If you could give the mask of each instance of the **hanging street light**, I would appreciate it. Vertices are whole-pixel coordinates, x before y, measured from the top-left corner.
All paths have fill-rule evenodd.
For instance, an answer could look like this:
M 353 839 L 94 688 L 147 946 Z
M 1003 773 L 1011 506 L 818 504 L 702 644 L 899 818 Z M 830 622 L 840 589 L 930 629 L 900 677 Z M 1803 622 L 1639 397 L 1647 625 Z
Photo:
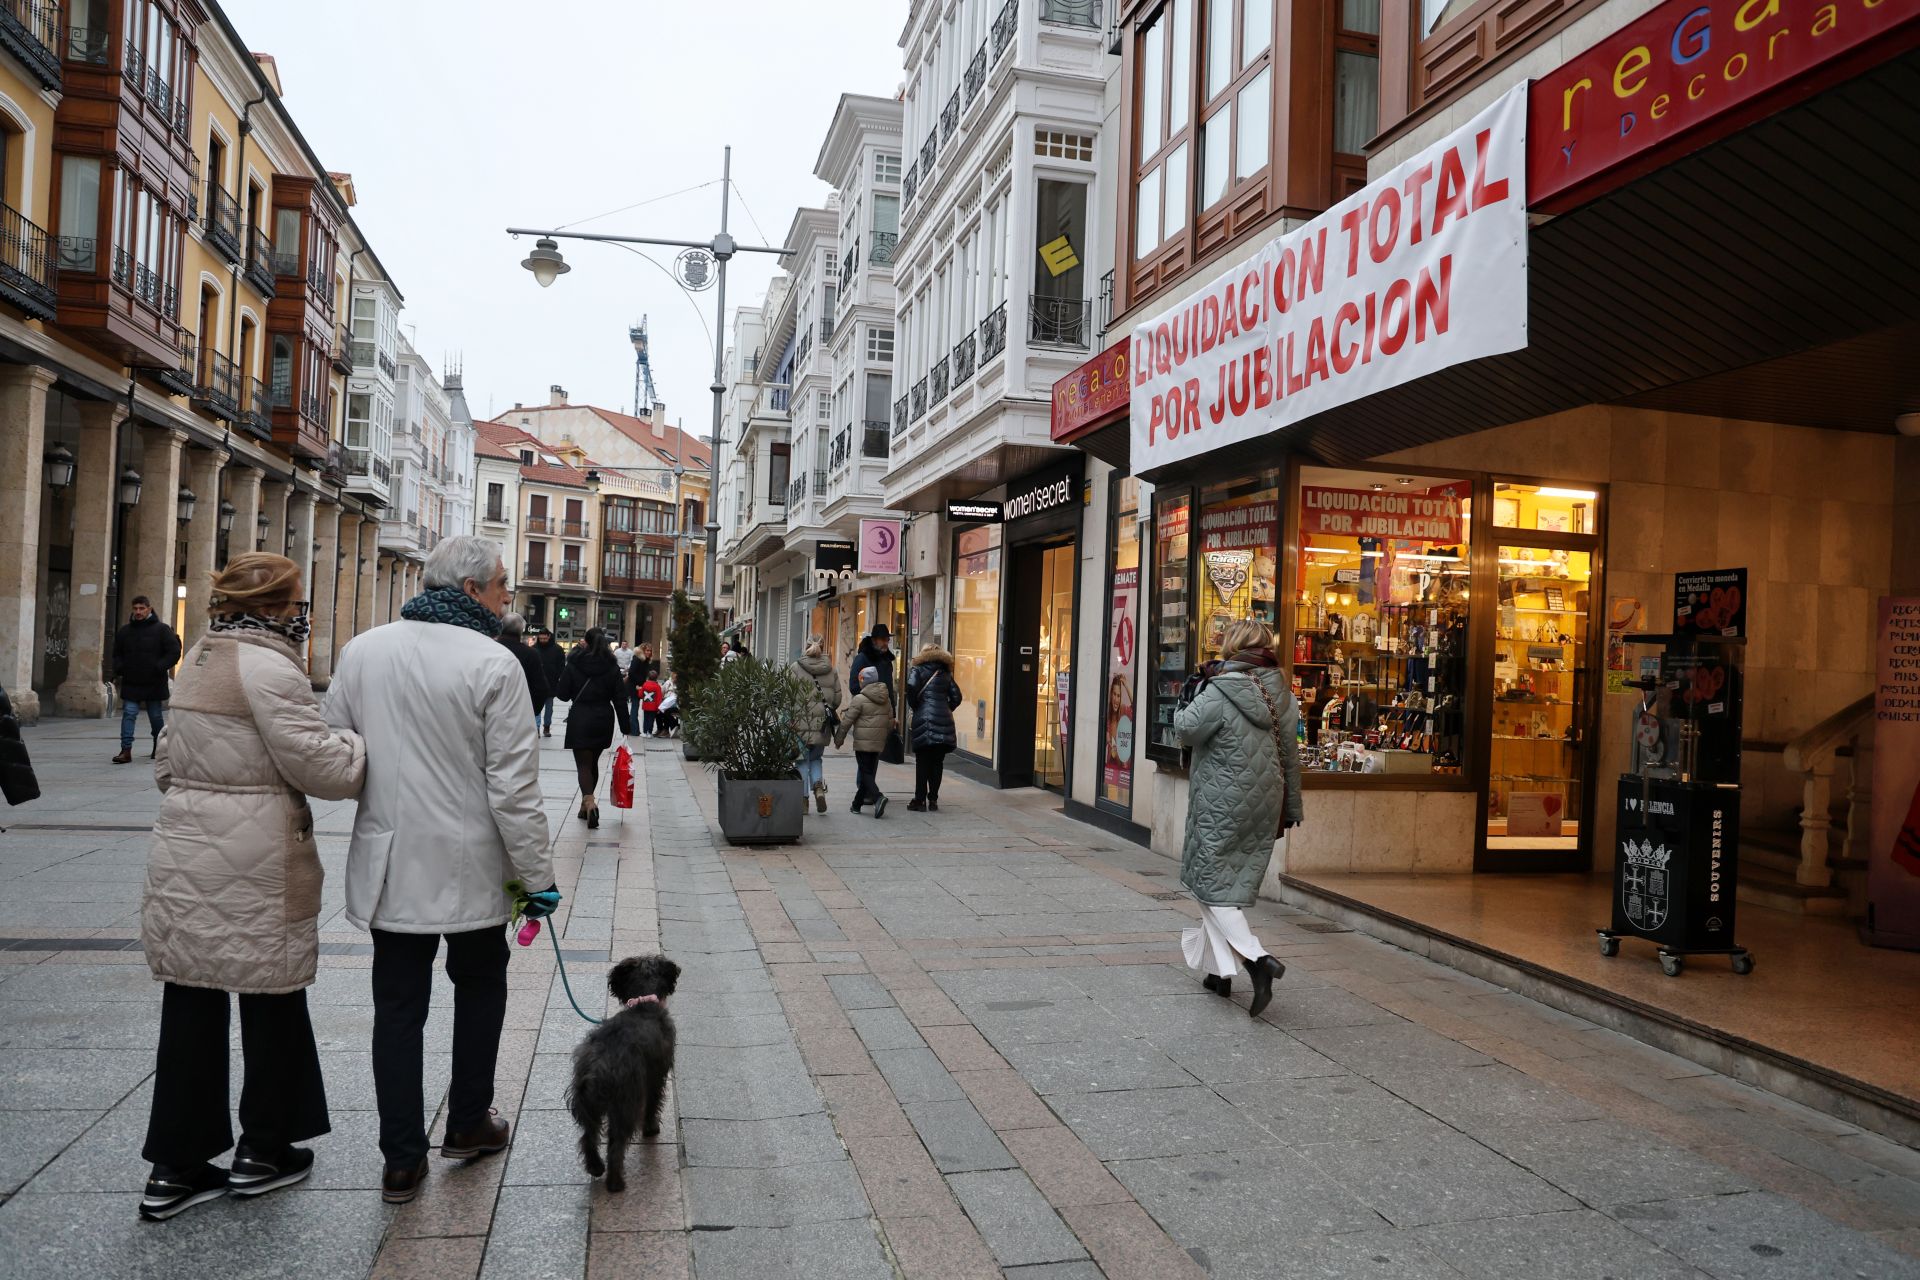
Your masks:
M 541 287 L 550 287 L 558 276 L 571 270 L 558 249 L 556 241 L 548 237 L 537 238 L 535 247 L 521 265 L 532 273 Z
M 191 522 L 197 505 L 197 495 L 188 487 L 183 485 L 179 488 L 177 496 L 177 519 L 179 523 L 184 524 Z
M 219 508 L 218 527 L 220 532 L 224 534 L 230 534 L 235 522 L 237 510 L 230 501 L 222 499 Z
M 130 507 L 138 505 L 142 491 L 142 478 L 140 472 L 128 465 L 120 474 L 118 488 L 118 502 L 123 507 Z
M 75 469 L 75 456 L 64 443 L 56 442 L 47 451 L 44 458 L 44 470 L 46 485 L 55 490 L 62 490 L 72 485 Z

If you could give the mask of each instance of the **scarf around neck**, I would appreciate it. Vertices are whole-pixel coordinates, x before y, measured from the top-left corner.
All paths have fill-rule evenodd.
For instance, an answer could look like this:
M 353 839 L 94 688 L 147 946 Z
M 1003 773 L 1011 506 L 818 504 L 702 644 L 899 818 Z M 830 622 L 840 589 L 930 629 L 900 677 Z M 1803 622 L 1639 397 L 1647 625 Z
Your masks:
M 427 589 L 409 600 L 402 606 L 401 617 L 406 620 L 462 626 L 492 638 L 499 636 L 501 620 L 462 590 L 453 586 Z
M 288 618 L 276 618 L 254 613 L 243 612 L 215 616 L 209 621 L 210 632 L 264 631 L 286 641 L 297 651 L 304 651 L 310 631 L 310 619 L 305 615 Z

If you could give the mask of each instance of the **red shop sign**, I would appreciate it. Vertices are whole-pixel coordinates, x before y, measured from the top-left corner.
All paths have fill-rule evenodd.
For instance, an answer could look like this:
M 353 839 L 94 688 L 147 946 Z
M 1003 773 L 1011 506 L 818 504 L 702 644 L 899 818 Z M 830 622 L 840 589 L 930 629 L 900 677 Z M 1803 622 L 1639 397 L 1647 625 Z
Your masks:
M 1920 0 L 1670 0 L 1530 85 L 1527 147 L 1531 208 L 1561 213 L 1920 44 Z
M 1122 339 L 1052 385 L 1050 438 L 1056 443 L 1066 444 L 1117 417 L 1124 417 L 1128 408 L 1131 391 L 1128 375 L 1128 339 Z

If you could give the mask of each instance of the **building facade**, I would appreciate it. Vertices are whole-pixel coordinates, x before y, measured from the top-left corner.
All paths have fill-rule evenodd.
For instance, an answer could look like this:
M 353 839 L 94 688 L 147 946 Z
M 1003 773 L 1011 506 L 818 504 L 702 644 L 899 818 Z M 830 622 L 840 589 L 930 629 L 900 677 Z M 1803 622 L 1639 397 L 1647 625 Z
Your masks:
M 273 59 L 251 53 L 216 4 L 95 3 L 36 6 L 7 18 L 11 38 L 0 46 L 0 119 L 4 119 L 7 258 L 0 280 L 1 435 L 7 464 L 0 468 L 0 677 L 22 714 L 104 715 L 110 705 L 111 639 L 133 596 L 147 595 L 190 643 L 204 629 L 211 573 L 233 552 L 259 546 L 287 553 L 301 566 L 314 611 L 309 670 L 324 685 L 340 644 L 383 618 L 376 539 L 385 498 L 378 441 L 367 435 L 348 453 L 346 301 L 355 278 L 392 284 L 354 221 L 352 178 L 321 165 L 285 106 Z

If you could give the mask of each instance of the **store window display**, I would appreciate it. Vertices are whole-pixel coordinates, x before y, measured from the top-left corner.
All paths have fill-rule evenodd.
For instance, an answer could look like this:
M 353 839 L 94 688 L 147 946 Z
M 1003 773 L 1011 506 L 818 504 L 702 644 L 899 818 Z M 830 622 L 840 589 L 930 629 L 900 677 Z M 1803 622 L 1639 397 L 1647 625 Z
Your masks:
M 1302 707 L 1303 769 L 1315 772 L 1430 775 L 1460 773 L 1466 752 L 1471 570 L 1472 481 L 1465 479 L 1381 474 L 1303 467 L 1299 495 L 1300 558 L 1294 602 L 1292 663 L 1295 691 Z
M 992 759 L 998 674 L 1002 548 L 1001 525 L 964 527 L 955 536 L 952 594 L 954 674 L 967 699 L 955 713 L 957 748 L 983 759 Z
M 1140 640 L 1138 614 L 1141 572 L 1140 483 L 1136 478 L 1117 475 L 1111 478 L 1110 563 L 1113 574 L 1109 589 L 1105 670 L 1105 706 L 1102 731 L 1103 747 L 1098 799 L 1123 815 L 1131 812 L 1134 761 L 1136 749 L 1135 673 Z

